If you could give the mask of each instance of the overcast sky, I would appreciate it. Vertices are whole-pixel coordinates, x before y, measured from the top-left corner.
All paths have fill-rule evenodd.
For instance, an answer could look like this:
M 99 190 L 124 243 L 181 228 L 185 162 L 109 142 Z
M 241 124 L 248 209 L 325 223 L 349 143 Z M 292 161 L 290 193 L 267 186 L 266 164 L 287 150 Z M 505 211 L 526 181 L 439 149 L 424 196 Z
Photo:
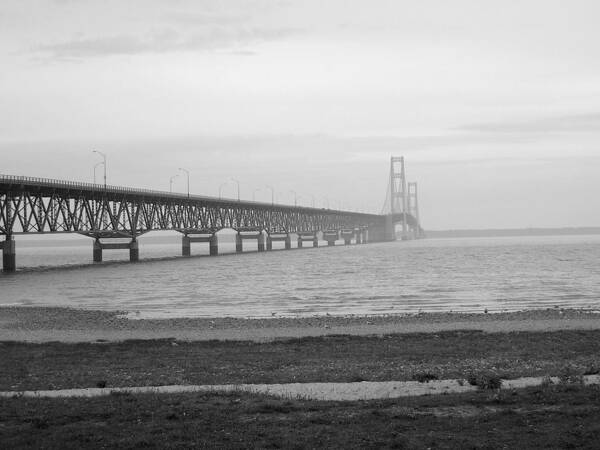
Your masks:
M 0 173 L 92 181 L 97 148 L 108 155 L 108 183 L 166 190 L 180 166 L 191 170 L 191 192 L 213 196 L 230 177 L 240 180 L 242 198 L 270 201 L 271 192 L 264 185 L 273 185 L 280 202 L 293 203 L 292 189 L 298 193 L 300 204 L 339 207 L 379 212 L 385 198 L 390 155 L 406 156 L 408 178 L 419 183 L 421 214 L 425 228 L 551 227 L 600 225 L 600 4 L 597 0 L 409 1 L 396 0 L 170 1 L 1 0 L 0 13 Z M 186 191 L 184 174 L 174 181 L 174 190 Z M 223 195 L 235 196 L 234 182 L 223 186 Z

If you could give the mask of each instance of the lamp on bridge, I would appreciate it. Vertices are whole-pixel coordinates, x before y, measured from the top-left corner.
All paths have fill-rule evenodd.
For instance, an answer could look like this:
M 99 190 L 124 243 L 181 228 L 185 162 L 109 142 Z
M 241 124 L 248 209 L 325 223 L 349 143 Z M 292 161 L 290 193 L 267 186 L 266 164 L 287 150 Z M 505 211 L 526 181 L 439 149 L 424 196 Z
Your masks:
M 173 180 L 178 177 L 179 177 L 178 173 L 177 175 L 175 175 L 171 177 L 170 178 L 170 182 L 169 180 L 170 185 L 170 189 L 169 192 L 173 192 L 172 191 Z
M 238 180 L 233 178 L 231 178 L 231 181 L 235 182 L 237 185 L 237 200 L 240 201 L 240 184 Z
M 271 191 L 272 205 L 274 205 L 274 200 L 275 194 L 274 194 L 275 192 L 273 187 L 269 185 L 266 185 L 266 188 L 270 189 Z
M 95 153 L 99 154 L 103 158 L 104 174 L 104 188 L 106 189 L 107 182 L 107 178 L 106 174 L 107 170 L 106 163 L 107 157 L 105 156 L 107 155 L 102 152 L 97 150 L 93 150 L 93 153 Z
M 104 164 L 103 162 L 99 162 L 94 165 L 93 176 L 93 183 L 96 184 L 96 171 L 97 167 Z
M 188 170 L 183 168 L 179 168 L 178 170 L 185 172 L 187 176 L 187 196 L 189 199 L 190 195 L 190 189 L 189 185 L 190 179 L 190 174 Z
M 292 193 L 293 193 L 294 197 L 294 207 L 297 207 L 297 199 L 298 197 L 296 191 L 292 190 L 288 191 Z

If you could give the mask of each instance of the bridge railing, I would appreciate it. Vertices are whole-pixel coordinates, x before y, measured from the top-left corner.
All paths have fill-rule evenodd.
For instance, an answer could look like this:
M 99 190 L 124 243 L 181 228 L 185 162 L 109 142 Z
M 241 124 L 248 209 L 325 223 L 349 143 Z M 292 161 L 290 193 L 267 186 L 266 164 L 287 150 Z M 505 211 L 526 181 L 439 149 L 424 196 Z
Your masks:
M 187 199 L 199 201 L 221 202 L 260 206 L 263 208 L 275 208 L 296 209 L 332 214 L 356 215 L 377 217 L 373 214 L 329 209 L 321 209 L 312 207 L 300 206 L 296 207 L 291 205 L 277 204 L 244 200 L 240 202 L 231 198 L 221 198 L 206 196 L 191 195 L 154 190 L 101 184 L 53 179 L 47 178 L 0 174 L 0 184 L 6 183 L 15 184 L 33 184 L 37 186 L 54 187 L 73 189 L 81 189 L 102 192 L 106 192 L 122 194 L 149 195 L 154 196 L 167 197 L 175 199 Z
M 21 183 L 33 183 L 37 185 L 51 187 L 78 188 L 99 191 L 109 191 L 115 193 L 147 194 L 182 198 L 188 198 L 187 194 L 175 193 L 148 189 L 119 186 L 84 182 L 62 180 L 36 177 L 9 175 L 0 174 L 0 183 L 4 182 Z M 202 196 L 193 196 L 194 198 L 212 200 L 220 200 L 214 197 Z

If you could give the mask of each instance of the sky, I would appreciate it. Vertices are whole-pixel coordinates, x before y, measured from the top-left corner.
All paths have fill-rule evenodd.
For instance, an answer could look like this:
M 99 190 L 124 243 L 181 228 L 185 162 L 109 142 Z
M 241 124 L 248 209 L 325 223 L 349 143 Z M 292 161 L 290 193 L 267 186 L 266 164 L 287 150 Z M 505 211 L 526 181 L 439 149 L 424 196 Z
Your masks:
M 330 207 L 380 213 L 388 186 L 389 156 L 405 156 L 408 181 L 418 181 L 421 220 L 426 229 L 600 226 L 600 152 L 600 2 L 593 0 L 453 0 L 391 1 L 319 0 L 174 0 L 170 1 L 4 0 L 0 4 L 0 173 L 92 182 L 95 165 L 103 159 L 93 149 L 107 154 L 107 183 L 169 191 L 171 176 L 174 191 L 186 192 L 186 175 L 179 168 L 190 171 L 190 192 L 203 195 L 236 197 L 238 180 L 242 199 L 271 201 L 271 186 L 278 202 Z

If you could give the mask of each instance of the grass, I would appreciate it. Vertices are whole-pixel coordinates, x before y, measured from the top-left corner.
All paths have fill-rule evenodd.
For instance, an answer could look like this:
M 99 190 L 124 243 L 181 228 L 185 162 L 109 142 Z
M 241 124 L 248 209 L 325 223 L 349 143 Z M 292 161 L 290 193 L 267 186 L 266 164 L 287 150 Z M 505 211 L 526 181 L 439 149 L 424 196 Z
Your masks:
M 332 402 L 279 399 L 241 393 L 213 393 L 184 395 L 118 394 L 93 399 L 58 399 L 20 398 L 0 399 L 0 447 L 5 448 L 248 448 L 489 448 L 595 448 L 600 430 L 600 389 L 596 386 L 551 386 L 514 391 L 479 391 L 467 394 L 362 402 Z
M 0 390 L 51 389 L 104 386 L 108 387 L 180 384 L 231 384 L 254 383 L 381 381 L 421 379 L 466 378 L 468 374 L 490 373 L 502 378 L 527 376 L 562 375 L 566 366 L 575 374 L 594 371 L 600 366 L 600 330 L 578 331 L 489 333 L 473 331 L 456 331 L 433 334 L 400 334 L 381 336 L 337 336 L 304 338 L 262 343 L 221 341 L 189 342 L 166 340 L 135 340 L 116 343 L 85 343 L 71 344 L 54 342 L 39 344 L 16 342 L 0 342 Z

